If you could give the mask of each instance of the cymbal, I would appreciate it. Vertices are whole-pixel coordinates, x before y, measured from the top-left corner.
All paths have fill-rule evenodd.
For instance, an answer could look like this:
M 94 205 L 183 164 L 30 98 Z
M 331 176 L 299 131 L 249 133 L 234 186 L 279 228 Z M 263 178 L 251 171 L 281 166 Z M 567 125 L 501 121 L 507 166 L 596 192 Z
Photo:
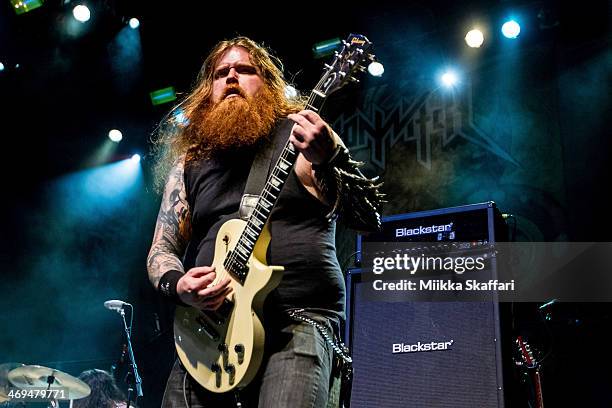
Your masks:
M 15 368 L 25 366 L 21 363 L 15 363 L 12 362 L 0 364 L 0 403 L 6 402 L 10 399 L 7 394 L 9 391 L 10 383 L 7 377 L 9 372 Z
M 15 387 L 23 389 L 33 388 L 50 389 L 52 390 L 62 388 L 66 389 L 69 398 L 62 398 L 74 400 L 86 397 L 91 393 L 91 389 L 86 383 L 79 379 L 61 371 L 51 368 L 35 365 L 29 365 L 16 368 L 12 370 L 8 373 L 8 379 Z M 50 376 L 53 376 L 53 382 L 50 387 L 47 381 Z

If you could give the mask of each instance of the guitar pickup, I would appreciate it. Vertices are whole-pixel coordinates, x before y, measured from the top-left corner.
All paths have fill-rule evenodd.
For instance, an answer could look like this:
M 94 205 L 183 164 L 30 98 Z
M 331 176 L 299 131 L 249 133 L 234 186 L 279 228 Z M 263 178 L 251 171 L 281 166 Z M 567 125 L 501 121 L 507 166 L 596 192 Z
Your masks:
M 224 266 L 227 271 L 230 272 L 235 279 L 242 284 L 244 284 L 249 268 L 233 256 L 233 251 L 229 251 L 226 258 L 224 262 Z

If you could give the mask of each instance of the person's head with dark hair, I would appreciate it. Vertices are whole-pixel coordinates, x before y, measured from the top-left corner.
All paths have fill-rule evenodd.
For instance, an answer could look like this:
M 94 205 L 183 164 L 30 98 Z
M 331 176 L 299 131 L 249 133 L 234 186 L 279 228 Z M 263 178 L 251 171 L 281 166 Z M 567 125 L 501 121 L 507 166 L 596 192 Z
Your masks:
M 91 394 L 87 397 L 74 401 L 73 408 L 111 408 L 124 407 L 126 399 L 124 394 L 118 387 L 112 375 L 106 371 L 98 369 L 90 369 L 82 372 L 78 378 L 88 384 L 91 389 Z

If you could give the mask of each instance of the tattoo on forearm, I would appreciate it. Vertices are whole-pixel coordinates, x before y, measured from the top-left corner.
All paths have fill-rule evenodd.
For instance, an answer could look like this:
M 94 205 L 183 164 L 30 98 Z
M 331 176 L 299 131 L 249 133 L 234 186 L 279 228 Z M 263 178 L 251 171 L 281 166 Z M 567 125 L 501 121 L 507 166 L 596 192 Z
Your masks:
M 184 184 L 184 168 L 183 159 L 179 159 L 171 172 L 163 195 L 152 244 L 147 260 L 147 266 L 149 277 L 153 285 L 157 287 L 160 279 L 163 274 L 170 270 L 184 271 L 181 260 L 191 235 L 190 213 Z

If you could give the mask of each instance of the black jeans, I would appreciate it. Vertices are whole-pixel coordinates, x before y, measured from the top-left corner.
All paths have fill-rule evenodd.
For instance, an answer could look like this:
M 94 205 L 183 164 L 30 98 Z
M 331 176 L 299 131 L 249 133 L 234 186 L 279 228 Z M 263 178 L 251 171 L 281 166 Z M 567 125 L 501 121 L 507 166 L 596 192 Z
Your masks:
M 287 326 L 277 331 L 266 333 L 266 351 L 263 363 L 257 376 L 252 383 L 237 393 L 243 408 L 323 408 L 336 405 L 338 401 L 329 401 L 332 382 L 333 351 L 316 329 L 307 323 L 298 322 Z M 206 390 L 193 380 L 177 359 L 167 383 L 162 404 L 163 408 L 186 408 L 237 407 L 236 393 L 215 394 Z M 322 317 L 315 319 L 331 330 L 331 326 L 327 318 Z M 337 394 L 331 398 L 337 400 Z

